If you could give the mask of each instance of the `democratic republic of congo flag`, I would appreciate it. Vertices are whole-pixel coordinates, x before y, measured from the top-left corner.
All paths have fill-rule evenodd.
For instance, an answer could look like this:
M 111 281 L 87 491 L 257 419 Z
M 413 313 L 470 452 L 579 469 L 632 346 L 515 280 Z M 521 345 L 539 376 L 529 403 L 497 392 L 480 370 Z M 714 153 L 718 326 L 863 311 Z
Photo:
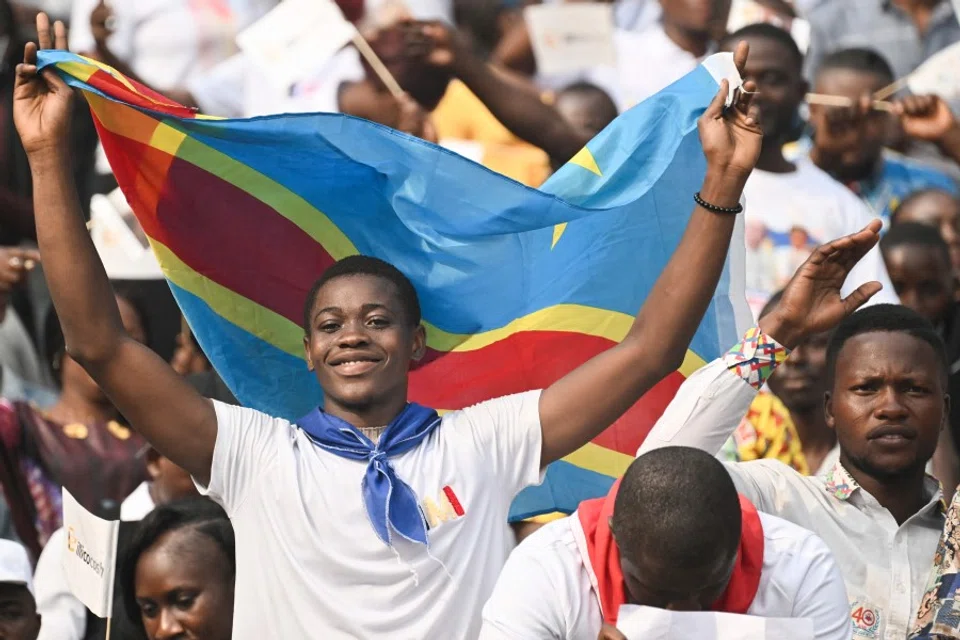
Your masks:
M 339 114 L 305 114 L 226 120 L 197 115 L 94 61 L 62 51 L 42 51 L 39 66 L 52 66 L 88 99 L 115 176 L 148 237 L 173 292 L 204 351 L 241 403 L 295 421 L 322 401 L 321 390 L 303 360 L 302 304 L 312 283 L 333 261 L 358 252 L 396 264 L 412 281 L 420 295 L 430 354 L 410 374 L 410 399 L 443 410 L 458 409 L 486 399 L 545 386 L 623 338 L 685 229 L 706 168 L 695 122 L 716 93 L 720 77 L 739 81 L 730 53 L 717 55 L 671 86 L 615 120 L 539 190 L 527 188 L 447 150 L 380 125 Z M 680 370 L 669 376 L 599 438 L 549 469 L 546 483 L 519 496 L 510 515 L 514 519 L 555 511 L 571 512 L 581 500 L 605 494 L 686 376 L 733 344 L 750 317 L 743 300 L 743 240 L 735 239 L 718 289 Z

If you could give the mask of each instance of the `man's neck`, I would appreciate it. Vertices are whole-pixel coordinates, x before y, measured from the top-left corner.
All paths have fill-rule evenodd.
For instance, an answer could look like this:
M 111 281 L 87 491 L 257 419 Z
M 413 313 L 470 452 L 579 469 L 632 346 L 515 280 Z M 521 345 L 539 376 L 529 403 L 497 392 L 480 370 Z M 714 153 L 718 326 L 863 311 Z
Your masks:
M 769 143 L 765 137 L 756 166 L 758 170 L 774 173 L 793 173 L 796 169 L 796 165 L 788 161 L 783 155 L 783 146 L 782 142 L 779 138 L 770 140 Z
M 691 32 L 672 24 L 663 23 L 663 29 L 669 39 L 675 44 L 695 57 L 698 58 L 705 56 L 709 49 L 711 41 L 709 34 Z
M 358 429 L 373 429 L 389 425 L 403 410 L 407 404 L 405 393 L 402 398 L 394 399 L 373 405 L 361 408 L 342 406 L 335 402 L 327 401 L 324 407 L 324 411 L 329 414 L 345 421 Z
M 841 453 L 841 462 L 860 487 L 876 499 L 881 506 L 889 511 L 899 525 L 920 511 L 929 502 L 929 496 L 924 496 L 924 484 L 925 474 L 922 468 L 912 474 L 884 480 L 877 479 L 856 468 Z

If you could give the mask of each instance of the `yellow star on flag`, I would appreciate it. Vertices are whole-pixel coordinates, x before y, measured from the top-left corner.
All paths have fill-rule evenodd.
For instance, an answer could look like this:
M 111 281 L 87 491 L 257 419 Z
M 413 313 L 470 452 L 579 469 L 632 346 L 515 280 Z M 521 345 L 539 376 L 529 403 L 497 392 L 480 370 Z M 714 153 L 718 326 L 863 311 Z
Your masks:
M 593 155 L 587 147 L 583 147 L 575 156 L 569 160 L 569 163 L 579 166 L 601 177 L 602 174 L 596 161 Z M 554 248 L 565 230 L 567 223 L 561 223 L 554 226 L 551 248 Z

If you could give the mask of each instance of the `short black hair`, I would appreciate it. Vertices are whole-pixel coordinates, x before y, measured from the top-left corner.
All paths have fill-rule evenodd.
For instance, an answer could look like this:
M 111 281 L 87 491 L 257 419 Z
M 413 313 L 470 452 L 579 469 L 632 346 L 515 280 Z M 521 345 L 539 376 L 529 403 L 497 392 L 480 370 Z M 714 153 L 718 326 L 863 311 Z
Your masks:
M 175 530 L 188 528 L 213 540 L 221 550 L 228 563 L 226 567 L 233 587 L 236 570 L 234 530 L 224 509 L 206 497 L 191 497 L 157 507 L 138 524 L 132 536 L 122 550 L 119 566 L 119 581 L 124 608 L 128 618 L 139 630 L 143 630 L 142 618 L 136 598 L 136 568 L 141 555 L 149 549 L 164 535 Z
M 613 526 L 621 553 L 629 559 L 634 551 L 641 549 L 662 559 L 666 565 L 684 568 L 699 568 L 714 560 L 718 555 L 734 553 L 739 544 L 742 521 L 738 492 L 723 464 L 706 452 L 688 447 L 665 447 L 643 454 L 630 465 L 622 480 L 615 499 Z
M 804 56 L 792 35 L 787 31 L 770 23 L 757 23 L 747 25 L 736 31 L 723 37 L 718 44 L 721 50 L 735 47 L 742 40 L 753 37 L 762 38 L 773 41 L 785 48 L 794 62 L 797 70 L 803 70 Z
M 881 250 L 885 253 L 894 248 L 909 245 L 937 251 L 941 254 L 949 268 L 951 264 L 949 248 L 939 232 L 936 228 L 916 222 L 905 222 L 892 225 L 880 242 Z
M 956 201 L 956 196 L 940 188 L 926 188 L 912 192 L 897 205 L 892 214 L 890 220 L 892 225 L 898 224 L 898 220 L 902 213 L 921 200 L 927 197 L 937 195 Z
M 391 282 L 396 288 L 409 323 L 414 327 L 421 323 L 421 311 L 418 294 L 410 280 L 396 267 L 378 258 L 361 255 L 355 255 L 341 259 L 331 266 L 314 282 L 305 300 L 303 311 L 303 328 L 306 335 L 310 335 L 311 315 L 319 290 L 331 280 L 341 277 L 360 275 L 375 276 Z
M 847 341 L 859 335 L 876 332 L 903 333 L 925 342 L 933 348 L 937 356 L 941 376 L 945 382 L 949 375 L 949 365 L 943 340 L 930 321 L 911 309 L 900 305 L 888 304 L 879 304 L 861 309 L 844 319 L 835 329 L 827 346 L 826 369 L 828 388 L 833 386 L 838 356 Z
M 585 98 L 596 100 L 596 104 L 598 108 L 598 119 L 602 120 L 605 126 L 617 118 L 619 111 L 616 104 L 609 94 L 602 88 L 592 83 L 585 81 L 578 81 L 564 87 L 557 92 L 557 97 L 564 95 L 579 95 Z
M 850 70 L 877 75 L 886 83 L 892 83 L 894 79 L 894 73 L 891 66 L 885 57 L 875 50 L 867 48 L 849 48 L 836 51 L 825 56 L 816 71 L 817 77 L 828 70 Z

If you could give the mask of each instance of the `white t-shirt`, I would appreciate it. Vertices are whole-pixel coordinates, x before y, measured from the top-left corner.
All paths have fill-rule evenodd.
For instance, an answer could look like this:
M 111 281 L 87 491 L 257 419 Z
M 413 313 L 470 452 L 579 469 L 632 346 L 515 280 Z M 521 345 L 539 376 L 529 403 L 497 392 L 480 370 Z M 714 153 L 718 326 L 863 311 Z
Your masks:
M 112 3 L 116 27 L 108 42 L 111 51 L 119 58 L 127 62 L 146 84 L 159 91 L 183 87 L 196 74 L 211 68 L 236 52 L 235 38 L 237 33 L 270 10 L 280 0 L 138 0 Z M 95 43 L 90 26 L 90 16 L 100 0 L 74 0 L 69 44 L 71 51 L 88 52 L 94 49 Z
M 380 541 L 372 528 L 361 497 L 361 482 L 367 464 L 328 453 L 288 422 L 248 409 L 215 403 L 218 429 L 209 487 L 200 489 L 224 507 L 235 526 L 237 567 L 233 629 L 235 640 L 271 638 L 388 638 L 400 640 L 477 637 L 481 611 L 515 542 L 507 520 L 510 503 L 520 490 L 540 481 L 541 435 L 538 404 L 539 390 L 496 399 L 443 416 L 441 426 L 416 448 L 390 460 L 397 474 L 416 492 L 429 526 L 429 548 L 397 538 L 393 550 Z
M 700 64 L 701 60 L 680 47 L 669 38 L 658 21 L 641 31 L 631 31 L 617 28 L 614 33 L 614 40 L 617 56 L 617 66 L 599 66 L 586 73 L 584 79 L 604 89 L 613 99 L 621 112 L 625 111 L 658 92 L 692 71 Z
M 493 594 L 483 610 L 482 640 L 596 640 L 603 622 L 598 597 L 593 587 L 590 573 L 583 563 L 576 539 L 579 522 L 575 515 L 546 525 L 528 538 L 514 551 L 504 567 Z M 809 618 L 813 620 L 817 640 L 850 640 L 852 631 L 843 579 L 831 553 L 823 541 L 814 534 L 782 519 L 760 513 L 764 536 L 764 557 L 759 589 L 747 614 L 760 617 Z
M 41 616 L 41 628 L 37 640 L 82 640 L 86 632 L 87 610 L 85 606 L 71 591 L 63 570 L 64 551 L 66 547 L 65 531 L 61 528 L 54 532 L 38 559 L 34 577 L 37 611 Z M 120 516 L 122 521 L 137 521 L 142 519 L 152 511 L 155 505 L 149 490 L 149 484 L 144 482 L 121 503 Z
M 747 243 L 746 267 L 747 275 L 747 298 L 756 317 L 769 297 L 785 286 L 796 270 L 817 246 L 860 230 L 874 218 L 868 208 L 848 189 L 817 167 L 807 157 L 796 161 L 796 171 L 782 174 L 753 170 L 744 190 L 746 204 L 745 220 Z M 876 280 L 883 284 L 883 290 L 873 298 L 872 303 L 887 302 L 899 304 L 878 247 L 874 249 L 861 260 L 848 277 L 843 290 L 844 296 L 865 282 Z
M 191 79 L 187 86 L 203 113 L 225 117 L 243 118 L 283 113 L 339 112 L 339 89 L 345 83 L 362 81 L 365 75 L 359 54 L 353 46 L 347 46 L 328 60 L 319 60 L 311 72 L 292 87 L 279 87 L 272 80 L 269 69 L 264 69 L 240 53 Z M 412 17 L 418 20 L 438 20 L 452 23 L 452 2 L 448 0 L 406 0 L 403 4 Z M 366 15 L 374 14 L 393 0 L 366 0 Z
M 662 15 L 662 11 L 659 2 L 654 0 L 614 0 L 614 23 L 617 28 L 629 31 L 642 31 L 658 21 Z M 541 4 L 562 4 L 568 0 L 543 0 Z

